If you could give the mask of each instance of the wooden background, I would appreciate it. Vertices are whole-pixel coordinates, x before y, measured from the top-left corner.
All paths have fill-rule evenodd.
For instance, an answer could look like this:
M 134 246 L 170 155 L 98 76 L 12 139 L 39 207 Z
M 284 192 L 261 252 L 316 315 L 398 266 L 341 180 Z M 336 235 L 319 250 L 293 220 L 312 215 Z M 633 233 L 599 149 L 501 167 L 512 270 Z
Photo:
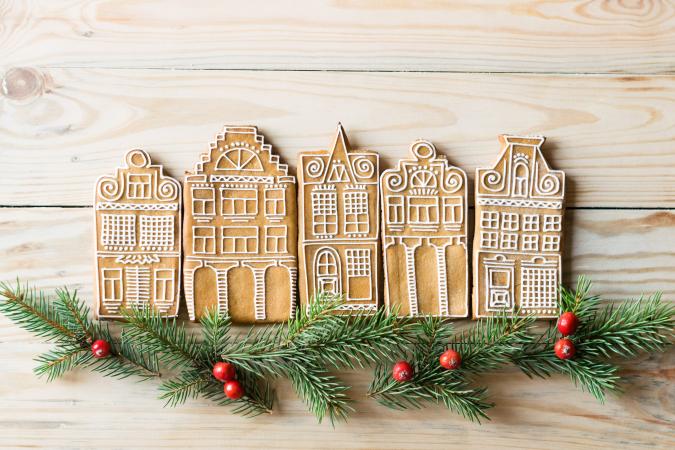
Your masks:
M 352 144 L 379 151 L 387 168 L 407 152 L 409 143 L 418 137 L 432 140 L 452 161 L 470 172 L 497 157 L 499 133 L 539 133 L 549 137 L 543 151 L 554 167 L 565 170 L 569 179 L 565 276 L 568 282 L 582 272 L 593 277 L 596 292 L 614 300 L 662 290 L 668 299 L 675 297 L 675 2 L 626 0 L 606 1 L 397 0 L 265 1 L 0 0 L 0 279 L 20 278 L 45 288 L 69 285 L 91 299 L 93 255 L 91 206 L 94 178 L 120 165 L 125 150 L 140 146 L 178 177 L 195 162 L 224 124 L 255 124 L 294 169 L 297 151 L 329 146 L 338 120 L 346 126 Z M 478 427 L 442 409 L 394 413 L 364 399 L 369 373 L 350 373 L 358 410 L 347 424 L 318 426 L 286 385 L 280 386 L 280 409 L 274 415 L 253 420 L 233 416 L 201 399 L 177 409 L 163 409 L 153 383 L 102 380 L 96 375 L 77 372 L 49 385 L 31 375 L 32 357 L 48 347 L 0 317 L 0 446 L 68 448 L 180 448 L 202 446 L 228 448 L 555 448 L 672 448 L 675 444 L 675 351 L 626 364 L 627 392 L 601 405 L 563 378 L 531 381 L 515 371 L 505 370 L 485 378 L 496 406 L 490 422 Z

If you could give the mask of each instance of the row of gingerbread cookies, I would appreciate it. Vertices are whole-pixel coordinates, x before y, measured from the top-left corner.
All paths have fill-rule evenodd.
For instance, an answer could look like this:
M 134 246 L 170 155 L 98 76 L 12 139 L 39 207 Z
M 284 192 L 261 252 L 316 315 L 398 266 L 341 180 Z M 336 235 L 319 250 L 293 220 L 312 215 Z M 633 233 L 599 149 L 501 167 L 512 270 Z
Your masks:
M 162 173 L 145 152 L 136 149 L 127 154 L 126 167 L 97 181 L 95 202 L 97 245 L 97 316 L 104 318 L 119 318 L 122 308 L 150 306 L 169 318 L 178 314 L 182 279 L 189 318 L 198 319 L 206 308 L 217 308 L 238 323 L 281 322 L 294 313 L 297 291 L 303 306 L 320 293 L 343 295 L 345 311 L 374 311 L 380 303 L 378 292 L 384 292 L 384 304 L 404 315 L 436 315 L 446 317 L 467 317 L 469 308 L 466 174 L 448 163 L 428 141 L 417 141 L 411 146 L 412 158 L 401 161 L 397 168 L 379 174 L 378 155 L 372 151 L 352 150 L 340 125 L 332 149 L 299 154 L 297 194 L 295 180 L 254 127 L 226 127 L 184 180 L 182 197 L 180 183 Z M 545 317 L 555 315 L 560 271 L 564 173 L 550 169 L 539 151 L 544 138 L 502 136 L 503 151 L 494 167 L 477 170 L 473 313 L 475 317 L 516 310 Z M 384 286 L 380 285 L 379 269 L 384 271 Z

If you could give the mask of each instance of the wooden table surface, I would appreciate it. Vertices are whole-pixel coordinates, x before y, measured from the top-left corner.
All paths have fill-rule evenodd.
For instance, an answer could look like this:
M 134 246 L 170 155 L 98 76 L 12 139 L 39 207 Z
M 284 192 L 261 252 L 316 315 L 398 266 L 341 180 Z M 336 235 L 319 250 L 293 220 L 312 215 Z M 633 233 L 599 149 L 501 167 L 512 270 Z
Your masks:
M 343 121 L 353 145 L 380 151 L 385 169 L 405 154 L 412 140 L 424 137 L 469 173 L 497 158 L 499 133 L 539 133 L 548 137 L 543 151 L 554 167 L 565 170 L 569 179 L 564 278 L 569 282 L 582 272 L 595 280 L 594 291 L 616 300 L 661 290 L 670 301 L 675 297 L 675 5 L 672 1 L 390 0 L 279 1 L 157 0 L 0 0 L 0 279 L 20 278 L 48 289 L 66 284 L 91 300 L 93 272 L 92 201 L 94 178 L 118 166 L 126 149 L 142 147 L 178 178 L 195 162 L 224 124 L 255 124 L 293 169 L 298 151 L 329 146 L 337 121 Z M 491 421 L 479 427 L 439 408 L 395 413 L 365 399 L 368 372 L 347 373 L 358 410 L 345 425 L 318 425 L 286 384 L 280 384 L 280 407 L 273 415 L 251 420 L 230 415 L 227 410 L 198 399 L 176 409 L 163 409 L 154 384 L 108 380 L 81 371 L 49 384 L 32 376 L 33 357 L 48 347 L 0 317 L 0 443 L 1 447 L 98 448 L 463 448 L 566 449 L 673 448 L 675 444 L 675 351 L 625 364 L 626 393 L 601 405 L 562 377 L 531 381 L 513 369 L 484 377 L 496 404 Z

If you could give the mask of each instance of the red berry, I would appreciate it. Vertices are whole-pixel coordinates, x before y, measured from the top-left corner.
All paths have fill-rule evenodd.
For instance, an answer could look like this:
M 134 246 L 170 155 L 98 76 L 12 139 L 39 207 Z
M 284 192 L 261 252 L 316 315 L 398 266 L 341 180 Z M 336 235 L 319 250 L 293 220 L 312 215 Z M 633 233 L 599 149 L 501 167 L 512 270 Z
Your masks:
M 565 312 L 560 316 L 558 320 L 557 327 L 560 332 L 563 336 L 573 335 L 575 332 L 579 324 L 579 320 L 575 314 L 571 312 Z
M 233 364 L 226 362 L 217 362 L 213 367 L 212 372 L 214 377 L 220 381 L 223 382 L 234 380 L 236 375 L 235 368 Z
M 110 344 L 104 340 L 100 339 L 95 341 L 92 343 L 91 348 L 92 353 L 95 358 L 107 358 L 110 354 Z
M 554 346 L 554 351 L 557 357 L 564 360 L 572 358 L 575 354 L 576 350 L 573 342 L 570 339 L 564 338 L 559 340 L 558 340 Z
M 392 376 L 396 381 L 401 382 L 409 381 L 413 378 L 414 370 L 412 366 L 408 362 L 404 361 L 398 361 L 394 366 L 392 372 Z
M 238 381 L 234 380 L 230 380 L 224 384 L 224 392 L 226 396 L 230 399 L 235 400 L 240 399 L 244 394 L 244 390 L 242 386 Z
M 449 349 L 441 355 L 439 359 L 440 365 L 446 369 L 450 370 L 454 370 L 459 368 L 461 364 L 462 360 L 460 353 L 452 349 Z

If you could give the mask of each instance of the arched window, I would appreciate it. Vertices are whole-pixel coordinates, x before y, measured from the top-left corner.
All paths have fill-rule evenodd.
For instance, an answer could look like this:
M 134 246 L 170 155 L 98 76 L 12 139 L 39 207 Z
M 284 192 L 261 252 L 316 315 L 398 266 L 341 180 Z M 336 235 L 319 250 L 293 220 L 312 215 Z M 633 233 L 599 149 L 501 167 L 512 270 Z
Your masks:
M 254 151 L 244 148 L 234 148 L 223 153 L 216 164 L 216 168 L 222 170 L 248 170 L 259 171 L 263 170 L 262 164 L 258 156 Z
M 527 197 L 529 190 L 529 169 L 526 163 L 522 161 L 517 161 L 514 166 L 513 187 L 513 195 L 517 197 Z
M 437 180 L 435 175 L 431 171 L 427 170 L 419 170 L 412 175 L 410 179 L 411 187 L 416 188 L 423 188 L 427 187 L 434 188 L 437 186 Z
M 334 249 L 328 248 L 323 248 L 318 251 L 315 256 L 315 294 L 319 293 L 340 295 L 340 271 L 339 256 Z

